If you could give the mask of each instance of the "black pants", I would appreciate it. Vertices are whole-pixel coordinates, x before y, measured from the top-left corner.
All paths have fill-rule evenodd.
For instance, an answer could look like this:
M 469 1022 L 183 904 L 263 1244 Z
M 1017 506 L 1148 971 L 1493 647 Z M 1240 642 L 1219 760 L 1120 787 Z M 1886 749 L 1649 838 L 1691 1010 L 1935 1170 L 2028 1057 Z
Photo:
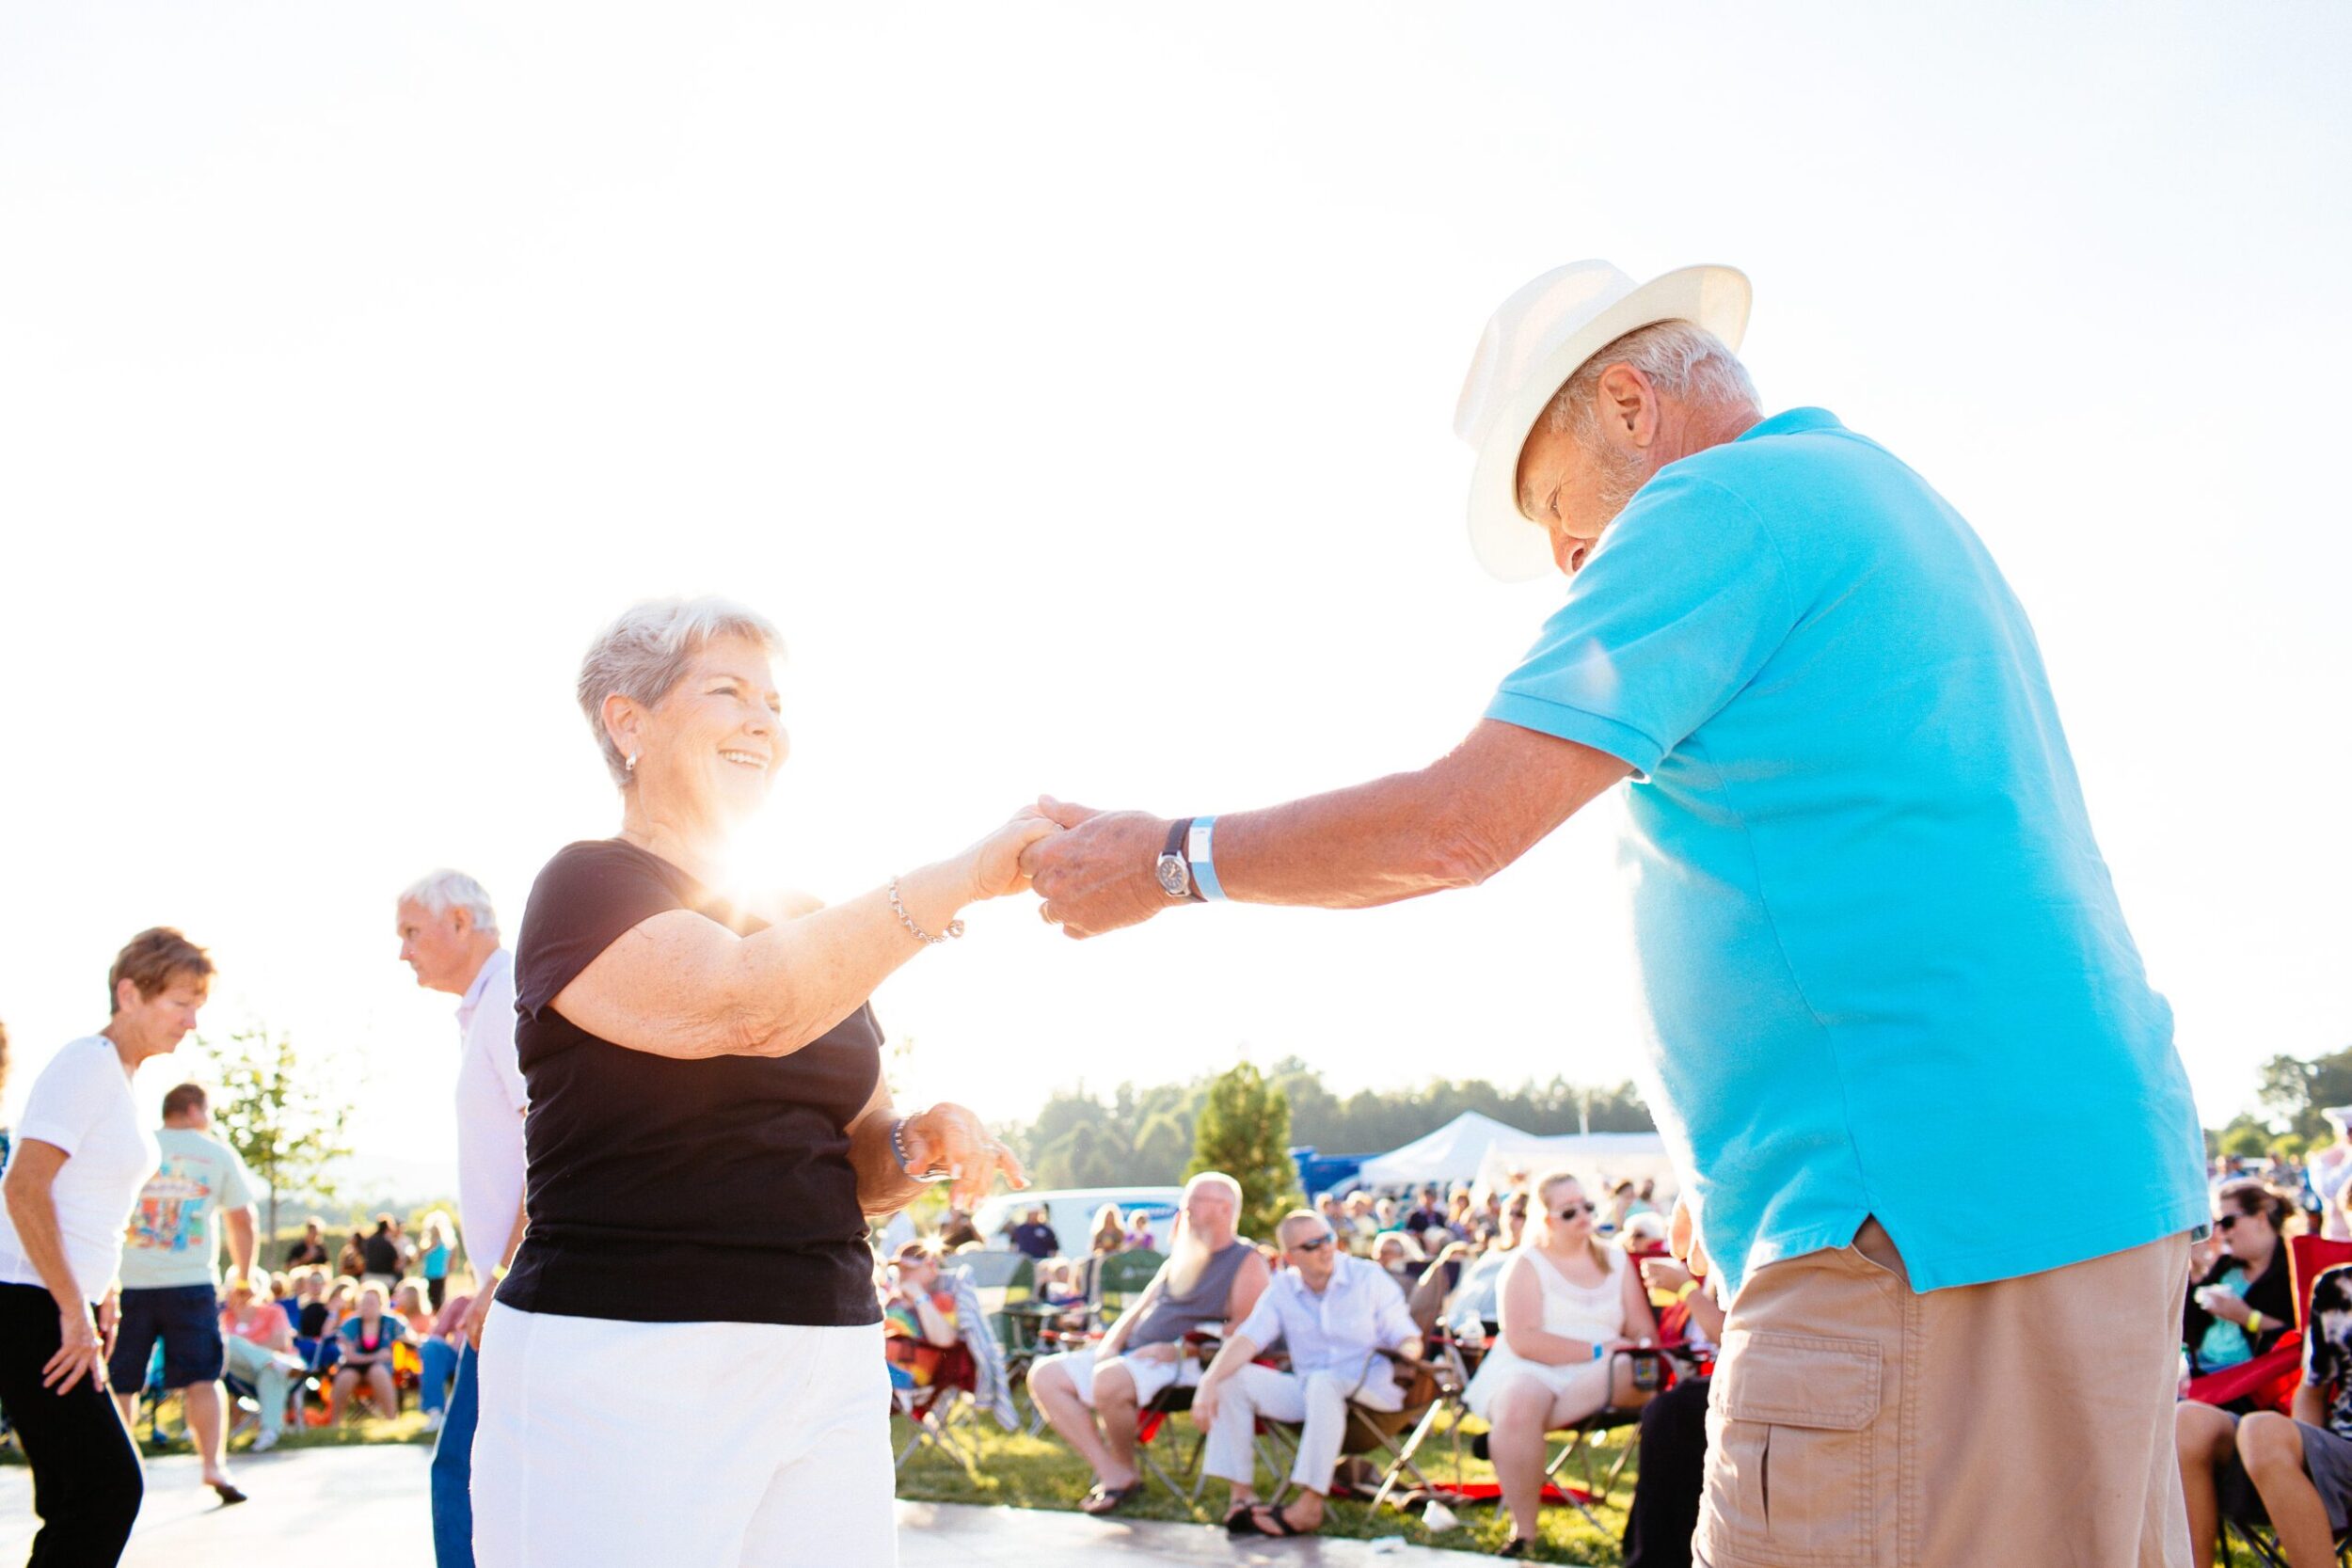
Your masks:
M 429 1277 L 426 1282 L 428 1298 L 431 1308 L 437 1314 L 445 1303 L 447 1282 L 446 1277 Z
M 59 1311 L 47 1290 L 25 1285 L 0 1285 L 0 1400 L 26 1455 L 33 1476 L 35 1511 L 43 1523 L 33 1542 L 26 1568 L 104 1568 L 119 1560 L 144 1496 L 140 1462 L 112 1399 L 88 1372 L 62 1396 L 42 1386 L 43 1366 L 61 1347 Z
M 1625 1568 L 1690 1568 L 1703 1490 L 1708 1379 L 1685 1379 L 1645 1406 L 1640 1422 L 1639 1472 L 1623 1540 Z

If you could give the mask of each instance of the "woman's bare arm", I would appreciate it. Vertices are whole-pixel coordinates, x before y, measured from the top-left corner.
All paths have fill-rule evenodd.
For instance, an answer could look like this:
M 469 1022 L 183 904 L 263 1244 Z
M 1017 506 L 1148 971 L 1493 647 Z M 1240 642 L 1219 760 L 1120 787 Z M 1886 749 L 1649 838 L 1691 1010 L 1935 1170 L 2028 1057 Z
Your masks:
M 705 915 L 683 910 L 665 911 L 630 928 L 588 964 L 552 1001 L 558 1013 L 592 1035 L 628 1048 L 686 1060 L 729 1055 L 782 1056 L 796 1052 L 853 1012 L 883 980 L 925 946 L 893 910 L 886 888 L 740 937 Z M 1050 821 L 1024 814 L 964 854 L 898 878 L 899 900 L 910 917 L 928 933 L 940 934 L 964 905 L 1019 891 L 1027 884 L 1017 864 L 1022 848 L 1057 831 Z

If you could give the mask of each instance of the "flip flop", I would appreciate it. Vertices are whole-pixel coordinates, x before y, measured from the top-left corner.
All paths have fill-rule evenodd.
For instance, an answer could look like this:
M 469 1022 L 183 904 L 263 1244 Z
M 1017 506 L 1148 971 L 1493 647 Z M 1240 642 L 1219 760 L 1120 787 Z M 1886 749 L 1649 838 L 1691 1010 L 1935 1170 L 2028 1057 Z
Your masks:
M 1275 1538 L 1295 1537 L 1311 1535 L 1317 1531 L 1303 1529 L 1292 1524 L 1280 1507 L 1272 1505 L 1260 1505 L 1251 1510 L 1248 1522 L 1240 1533 Z
M 1125 1487 L 1110 1488 L 1098 1483 L 1079 1504 L 1080 1512 L 1092 1516 L 1104 1516 L 1115 1513 L 1146 1490 L 1145 1483 L 1140 1479 Z
M 224 1481 L 210 1481 L 205 1483 L 217 1494 L 223 1507 L 241 1504 L 248 1500 L 248 1495 L 230 1483 Z
M 1263 1505 L 1253 1503 L 1246 1503 L 1233 1508 L 1223 1519 L 1222 1527 L 1230 1535 L 1238 1536 L 1257 1533 L 1251 1522 L 1251 1516 L 1255 1509 Z

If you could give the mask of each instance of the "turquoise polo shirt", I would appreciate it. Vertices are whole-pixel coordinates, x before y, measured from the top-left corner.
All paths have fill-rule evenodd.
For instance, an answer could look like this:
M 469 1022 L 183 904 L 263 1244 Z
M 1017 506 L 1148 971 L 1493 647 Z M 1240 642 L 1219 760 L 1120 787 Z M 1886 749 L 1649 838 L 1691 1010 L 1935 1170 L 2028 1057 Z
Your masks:
M 1920 1291 L 2023 1275 L 2120 1251 L 2205 1223 L 2201 1135 L 2167 1005 L 2150 987 L 2092 832 L 2034 636 L 2021 608 L 1973 530 L 1915 472 L 1820 409 L 1795 409 L 1658 472 L 1608 529 L 1525 661 L 1502 682 L 1488 717 L 1605 751 L 1635 768 L 1620 860 L 1629 887 L 1655 1114 L 1697 1201 L 1705 1244 L 1731 1288 L 1756 1267 L 1850 1242 L 1867 1215 L 1886 1227 Z M 2063 1202 L 2023 1210 L 2006 1195 L 2011 1178 L 2063 1153 L 2070 1175 Z

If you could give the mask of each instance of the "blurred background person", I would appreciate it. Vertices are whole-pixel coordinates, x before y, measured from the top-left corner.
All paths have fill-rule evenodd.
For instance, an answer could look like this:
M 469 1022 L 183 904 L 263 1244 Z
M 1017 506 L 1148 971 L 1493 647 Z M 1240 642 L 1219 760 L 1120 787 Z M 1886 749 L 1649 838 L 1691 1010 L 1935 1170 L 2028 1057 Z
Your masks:
M 116 958 L 108 977 L 111 1017 L 99 1033 L 67 1043 L 36 1078 L 29 1091 L 0 1195 L 0 1402 L 32 1470 L 35 1512 L 43 1522 L 32 1544 L 32 1562 L 103 1566 L 118 1562 L 140 1507 L 144 1488 L 137 1455 L 118 1408 L 106 1396 L 105 1353 L 118 1325 L 119 1260 L 131 1211 L 161 1155 L 132 1094 L 131 1081 L 143 1061 L 172 1052 L 194 1026 L 215 970 L 207 954 L 173 928 L 155 927 L 135 938 Z
M 326 1266 L 331 1260 L 325 1240 L 323 1219 L 312 1215 L 307 1222 L 302 1235 L 286 1246 L 285 1268 L 289 1271 L 313 1266 Z
M 208 1094 L 201 1085 L 188 1082 L 169 1089 L 163 1099 L 158 1169 L 148 1180 L 133 1211 L 121 1259 L 122 1313 L 109 1364 L 109 1380 L 126 1426 L 131 1424 L 156 1345 L 162 1348 L 161 1390 L 180 1392 L 192 1443 L 202 1465 L 202 1480 L 227 1505 L 245 1501 L 246 1495 L 230 1480 L 225 1458 L 227 1399 L 219 1382 L 226 1353 L 220 1330 L 219 1251 L 226 1238 L 235 1279 L 250 1275 L 256 1256 L 256 1219 L 252 1180 L 240 1155 L 212 1132 Z
M 2255 1179 L 2243 1179 L 2225 1184 L 2215 1196 L 2212 1236 L 2200 1246 L 2201 1267 L 2193 1273 L 2183 1314 L 2183 1341 L 2190 1353 L 2193 1373 L 2200 1374 L 2245 1363 L 2267 1350 L 2295 1321 L 2288 1255 L 2280 1230 L 2296 1209 L 2286 1195 Z
M 478 1417 L 478 1341 L 501 1270 L 510 1263 L 522 1237 L 525 1181 L 524 1117 L 529 1101 L 516 1049 L 514 969 L 490 896 L 480 881 L 460 871 L 442 867 L 424 875 L 397 895 L 394 911 L 400 955 L 421 987 L 455 997 L 460 1053 L 454 1105 L 457 1132 L 459 1228 L 478 1285 L 455 1336 L 457 1361 L 444 1404 L 437 1385 L 426 1420 L 438 1432 L 430 1476 L 437 1568 L 472 1568 L 471 1455 Z M 437 1243 L 445 1279 L 451 1244 L 446 1217 L 437 1211 L 428 1218 L 427 1278 Z M 442 1306 L 442 1287 L 436 1285 L 433 1306 Z M 436 1372 L 444 1351 L 433 1351 Z
M 294 1380 L 302 1375 L 306 1366 L 295 1351 L 294 1326 L 280 1307 L 256 1291 L 250 1278 L 232 1276 L 219 1315 L 227 1372 L 255 1388 L 259 1413 L 259 1429 L 250 1447 L 254 1453 L 267 1452 L 279 1443 Z

